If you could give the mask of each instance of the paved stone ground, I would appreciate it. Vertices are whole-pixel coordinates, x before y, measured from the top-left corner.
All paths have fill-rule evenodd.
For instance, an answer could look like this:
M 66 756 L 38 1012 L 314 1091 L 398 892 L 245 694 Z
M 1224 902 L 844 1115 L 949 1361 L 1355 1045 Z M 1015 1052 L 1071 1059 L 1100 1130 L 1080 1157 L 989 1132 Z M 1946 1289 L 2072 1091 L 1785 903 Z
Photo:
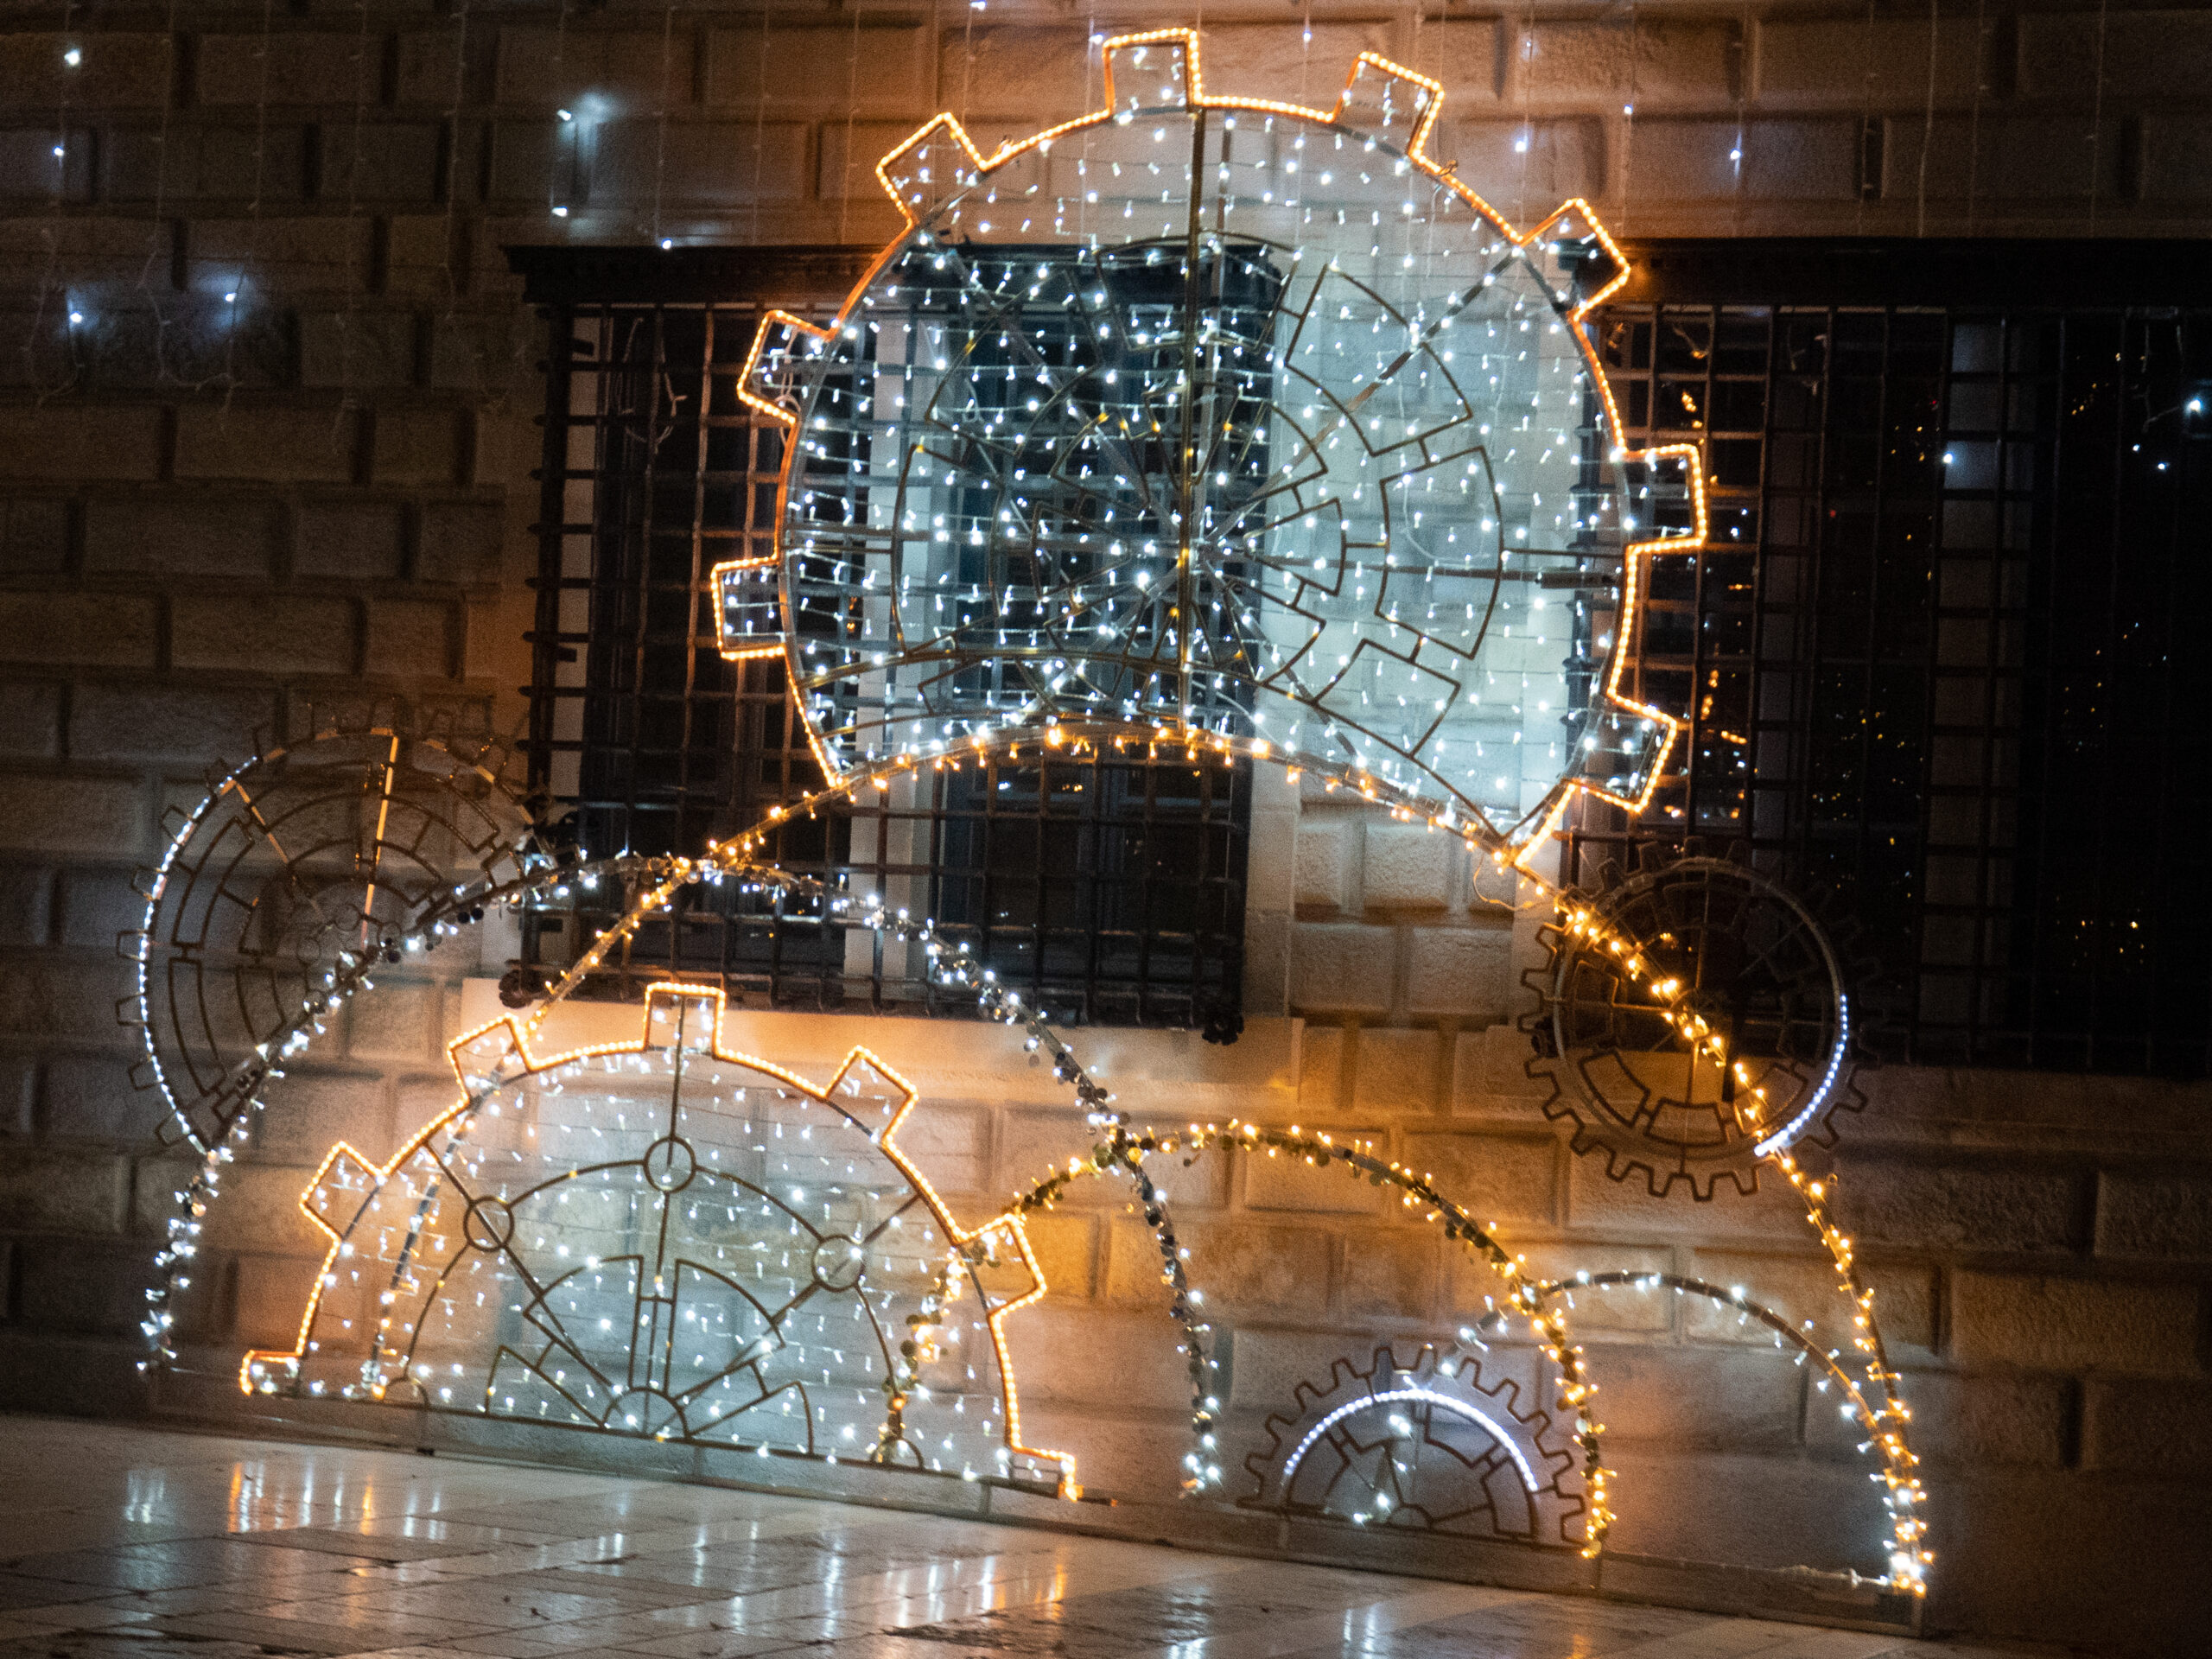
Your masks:
M 0 1423 L 0 1659 L 236 1659 L 258 1655 L 584 1659 L 599 1653 L 694 1659 L 791 1654 L 849 1659 L 966 1659 L 966 1656 L 1052 1655 L 1074 1659 L 1274 1659 L 1313 1654 L 1363 1659 L 1987 1659 L 1999 1651 L 1631 1605 L 1247 1560 L 799 1499 L 505 1465 L 18 1416 Z

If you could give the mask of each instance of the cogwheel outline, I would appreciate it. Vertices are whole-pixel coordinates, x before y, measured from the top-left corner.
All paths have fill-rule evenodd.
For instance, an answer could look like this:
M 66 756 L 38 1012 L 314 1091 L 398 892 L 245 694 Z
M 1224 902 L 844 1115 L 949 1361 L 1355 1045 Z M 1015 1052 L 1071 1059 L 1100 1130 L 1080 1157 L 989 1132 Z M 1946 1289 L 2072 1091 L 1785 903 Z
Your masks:
M 1480 1499 L 1438 1514 L 1419 1499 L 1390 1500 L 1382 1524 L 1459 1536 L 1492 1537 L 1554 1548 L 1580 1548 L 1585 1498 L 1573 1481 L 1578 1465 L 1571 1436 L 1541 1404 L 1522 1410 L 1520 1385 L 1509 1376 L 1486 1381 L 1478 1359 L 1465 1351 L 1446 1356 L 1425 1342 L 1410 1364 L 1401 1363 L 1392 1344 L 1378 1345 L 1365 1370 L 1350 1355 L 1334 1359 L 1326 1382 L 1299 1382 L 1292 1412 L 1270 1414 L 1264 1425 L 1268 1443 L 1248 1452 L 1244 1465 L 1254 1484 L 1236 1502 L 1240 1507 L 1362 1524 L 1369 1518 L 1364 1510 L 1351 1515 L 1330 1502 L 1345 1479 L 1359 1476 L 1330 1430 L 1393 1407 L 1425 1414 L 1418 1444 L 1440 1454 L 1440 1461 L 1424 1460 L 1423 1470 L 1469 1478 Z M 1473 1457 L 1434 1436 L 1431 1427 L 1440 1409 L 1449 1421 L 1481 1432 L 1492 1451 Z M 1503 1525 L 1493 1484 L 1509 1471 L 1521 1497 L 1510 1505 L 1525 1514 L 1526 1526 Z M 1318 1503 L 1296 1501 L 1292 1494 L 1325 1469 L 1319 1459 L 1333 1452 L 1338 1462 Z M 1392 1439 L 1385 1435 L 1367 1445 L 1352 1439 L 1351 1450 L 1364 1457 Z M 1470 1525 L 1469 1518 L 1485 1516 L 1490 1526 Z
M 136 878 L 145 904 L 137 926 L 118 936 L 118 952 L 136 965 L 134 993 L 118 1003 L 118 1020 L 138 1028 L 142 1053 L 133 1081 L 162 1094 L 175 1133 L 202 1151 L 226 1134 L 251 1091 L 234 1069 L 256 1044 L 277 1033 L 342 950 L 381 950 L 453 899 L 456 880 L 499 886 L 543 856 L 537 814 L 512 780 L 512 749 L 467 710 L 425 708 L 391 696 L 310 709 L 296 739 L 264 728 L 242 762 L 212 766 L 200 802 L 165 813 L 162 859 Z
M 1847 944 L 1851 931 L 1834 928 L 1790 889 L 1752 868 L 1743 842 L 1714 857 L 1694 840 L 1679 857 L 1648 843 L 1633 874 L 1608 860 L 1595 890 L 1562 888 L 1554 917 L 1538 930 L 1545 960 L 1521 975 L 1537 1005 L 1518 1021 L 1535 1050 L 1523 1065 L 1526 1076 L 1549 1087 L 1542 1108 L 1548 1118 L 1573 1125 L 1572 1149 L 1577 1156 L 1600 1156 L 1609 1179 L 1624 1183 L 1640 1172 L 1652 1197 L 1663 1198 L 1681 1183 L 1700 1203 L 1710 1201 L 1725 1180 L 1744 1197 L 1754 1195 L 1767 1154 L 1801 1144 L 1835 1145 L 1837 1112 L 1862 1110 L 1866 1102 L 1857 1073 L 1873 1061 L 1865 1039 L 1872 1023 L 1854 990 L 1867 976 L 1866 963 Z M 1726 1124 L 1711 1107 L 1719 1137 L 1705 1141 L 1652 1133 L 1659 1114 L 1649 1090 L 1618 1064 L 1611 1069 L 1640 1096 L 1629 1104 L 1608 1098 L 1590 1068 L 1618 1048 L 1596 1048 L 1584 1062 L 1565 1058 L 1572 975 L 1586 965 L 1618 985 L 1609 942 L 1624 940 L 1638 953 L 1649 954 L 1654 944 L 1619 921 L 1623 913 L 1652 907 L 1666 885 L 1694 878 L 1710 887 L 1718 877 L 1740 885 L 1746 903 L 1778 904 L 1815 948 L 1834 1000 L 1834 1035 L 1821 1055 L 1789 1057 L 1764 1075 L 1794 1077 L 1804 1086 L 1784 1104 L 1748 1122 L 1741 1110 Z M 1578 937 L 1564 920 L 1580 912 L 1598 925 Z

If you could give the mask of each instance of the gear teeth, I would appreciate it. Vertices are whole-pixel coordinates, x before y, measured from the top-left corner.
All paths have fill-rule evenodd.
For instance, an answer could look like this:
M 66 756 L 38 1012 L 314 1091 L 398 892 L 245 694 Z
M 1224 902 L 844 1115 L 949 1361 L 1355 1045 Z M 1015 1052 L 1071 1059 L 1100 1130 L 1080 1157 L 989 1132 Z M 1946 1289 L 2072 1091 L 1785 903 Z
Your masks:
M 1455 1369 L 1447 1376 L 1440 1370 L 1444 1351 L 1425 1341 L 1408 1363 L 1402 1363 L 1392 1344 L 1376 1345 L 1364 1370 L 1349 1355 L 1334 1359 L 1325 1388 L 1301 1381 L 1294 1389 L 1294 1409 L 1267 1416 L 1262 1429 L 1266 1443 L 1254 1446 L 1242 1461 L 1251 1484 L 1236 1502 L 1243 1509 L 1287 1513 L 1302 1518 L 1344 1520 L 1332 1486 L 1326 1510 L 1290 1504 L 1281 1485 L 1281 1466 L 1326 1422 L 1388 1408 L 1374 1395 L 1394 1388 L 1410 1387 L 1475 1408 L 1510 1447 L 1509 1455 L 1537 1482 L 1526 1514 L 1528 1532 L 1497 1529 L 1497 1510 L 1486 1499 L 1439 1519 L 1417 1505 L 1407 1504 L 1391 1513 L 1391 1525 L 1422 1527 L 1446 1536 L 1497 1538 L 1549 1549 L 1579 1549 L 1584 1541 L 1586 1502 L 1580 1484 L 1580 1461 L 1573 1433 L 1542 1408 L 1521 1409 L 1521 1386 L 1507 1375 L 1486 1379 L 1479 1358 L 1456 1344 L 1450 1349 Z M 1464 1516 L 1475 1517 L 1472 1524 L 1453 1524 Z

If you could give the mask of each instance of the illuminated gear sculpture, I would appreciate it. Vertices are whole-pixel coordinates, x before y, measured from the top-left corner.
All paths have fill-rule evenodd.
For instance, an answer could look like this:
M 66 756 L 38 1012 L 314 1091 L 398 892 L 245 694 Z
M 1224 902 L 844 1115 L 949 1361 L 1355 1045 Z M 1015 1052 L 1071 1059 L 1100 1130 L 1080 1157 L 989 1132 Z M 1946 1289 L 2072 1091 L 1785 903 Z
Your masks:
M 965 1232 L 896 1143 L 916 1091 L 863 1049 L 821 1088 L 725 1046 L 720 992 L 667 984 L 649 992 L 637 1039 L 539 1058 L 515 1020 L 501 1020 L 452 1046 L 464 1095 L 380 1165 L 341 1141 L 323 1160 L 301 1205 L 330 1243 L 293 1350 L 249 1351 L 239 1380 L 249 1392 L 328 1394 L 646 1437 L 1061 1484 L 1070 1460 L 1024 1446 L 1001 1321 L 1043 1294 L 1043 1281 L 1018 1216 Z M 965 1284 L 984 1312 L 963 1343 L 945 1309 Z
M 1332 112 L 1208 92 L 1190 30 L 1107 42 L 1107 110 L 981 158 L 956 120 L 939 117 L 878 169 L 909 223 L 824 328 L 777 313 L 754 348 L 747 397 L 794 429 L 783 474 L 778 558 L 720 567 L 723 647 L 732 656 L 783 654 L 820 759 L 833 779 L 1020 741 L 1196 743 L 1325 772 L 1462 834 L 1485 855 L 1530 849 L 1580 788 L 1634 807 L 1649 793 L 1676 723 L 1622 695 L 1649 556 L 1697 546 L 1704 516 L 1694 452 L 1627 455 L 1582 320 L 1627 268 L 1584 204 L 1571 201 L 1530 232 L 1517 232 L 1426 150 L 1441 103 L 1437 84 L 1364 54 Z
M 326 1391 L 743 1448 L 869 1459 L 1075 1491 L 1071 1459 L 1023 1446 L 1001 1321 L 1046 1292 L 1021 1221 L 1084 1178 L 1116 1171 L 1136 1181 L 1193 1382 L 1189 1492 L 1217 1490 L 1220 1411 L 1205 1322 L 1146 1156 L 1288 1154 L 1390 1189 L 1491 1274 L 1558 1385 L 1559 1414 L 1522 1414 L 1475 1376 L 1413 1368 L 1424 1412 L 1494 1421 L 1496 1457 L 1430 1421 L 1417 1439 L 1481 1476 L 1435 1514 L 1344 1425 L 1402 1403 L 1390 1358 L 1297 1432 L 1306 1455 L 1253 1464 L 1266 1503 L 1373 1519 L 1382 1495 L 1438 1528 L 1526 1537 L 1597 1555 L 1610 1516 L 1592 1382 L 1561 1312 L 1565 1286 L 1541 1282 L 1427 1176 L 1331 1138 L 1244 1123 L 1138 1131 L 1043 1017 L 921 921 L 772 865 L 767 828 L 898 772 L 1051 747 L 1205 749 L 1322 772 L 1523 872 L 1579 791 L 1639 810 L 1663 768 L 1676 724 L 1627 696 L 1649 557 L 1700 546 L 1705 514 L 1694 451 L 1628 453 L 1582 322 L 1627 269 L 1581 202 L 1518 232 L 1427 153 L 1441 89 L 1367 54 L 1330 111 L 1207 92 L 1191 30 L 1105 41 L 1107 108 L 985 159 L 949 116 L 929 124 L 878 169 L 909 223 L 827 327 L 778 313 L 754 346 L 742 394 L 788 426 L 776 557 L 716 570 L 725 653 L 784 658 L 830 786 L 703 855 L 541 868 L 474 870 L 338 955 L 305 1003 L 234 1069 L 240 1102 L 181 1193 L 145 1329 L 160 1366 L 223 1167 L 245 1141 L 272 1060 L 306 1043 L 321 1009 L 368 988 L 369 956 L 423 945 L 489 903 L 556 901 L 570 881 L 618 880 L 626 906 L 550 992 L 557 1001 L 690 884 L 725 880 L 806 895 L 835 925 L 874 927 L 923 953 L 932 981 L 1027 1033 L 1088 1112 L 1100 1144 L 964 1232 L 897 1150 L 900 1087 L 836 1098 L 867 1062 L 824 1090 L 721 1048 L 717 993 L 662 986 L 637 1044 L 539 1062 L 525 1040 L 544 1011 L 455 1045 L 464 1096 L 383 1166 L 336 1147 L 304 1202 L 332 1243 L 293 1351 L 247 1356 L 246 1389 Z M 1848 1394 L 1888 1495 L 1887 1587 L 1925 1592 L 1923 1497 L 1868 1288 L 1816 1179 L 1786 1149 L 1818 1115 L 1796 1099 L 1736 1135 L 1787 1176 L 1834 1264 L 1866 1386 Z M 1619 913 L 1565 894 L 1562 926 L 1605 976 L 1567 975 L 1554 1010 L 1640 997 L 1698 1064 L 1744 1065 L 1745 1021 L 1728 1025 L 1637 909 Z M 732 1179 L 747 1131 L 812 1116 L 849 1166 L 818 1192 L 764 1163 Z M 964 1369 L 944 1371 L 962 1285 L 977 1295 Z M 1565 1062 L 1618 1033 L 1559 1016 Z M 754 1244 L 775 1250 L 776 1295 L 741 1287 Z M 884 1247 L 891 1221 L 927 1212 L 920 1253 Z M 863 1340 L 821 1363 L 830 1308 Z M 1843 1054 L 1849 1014 L 1840 995 L 1819 1039 Z M 676 1250 L 643 1237 L 697 1205 Z M 1788 1322 L 1731 1292 L 1780 1336 Z

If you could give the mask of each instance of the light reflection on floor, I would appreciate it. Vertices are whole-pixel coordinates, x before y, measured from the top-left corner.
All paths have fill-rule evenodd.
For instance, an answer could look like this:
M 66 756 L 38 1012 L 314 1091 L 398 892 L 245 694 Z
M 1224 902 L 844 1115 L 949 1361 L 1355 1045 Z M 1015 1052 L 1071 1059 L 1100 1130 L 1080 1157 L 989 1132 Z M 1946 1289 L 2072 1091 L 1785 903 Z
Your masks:
M 0 1659 L 233 1659 L 265 1655 L 579 1659 L 599 1654 L 719 1659 L 774 1654 L 853 1659 L 1964 1659 L 1996 1651 L 1606 1602 L 1234 1558 L 787 1497 L 389 1452 L 263 1442 L 52 1419 L 1 1417 L 0 1437 Z

